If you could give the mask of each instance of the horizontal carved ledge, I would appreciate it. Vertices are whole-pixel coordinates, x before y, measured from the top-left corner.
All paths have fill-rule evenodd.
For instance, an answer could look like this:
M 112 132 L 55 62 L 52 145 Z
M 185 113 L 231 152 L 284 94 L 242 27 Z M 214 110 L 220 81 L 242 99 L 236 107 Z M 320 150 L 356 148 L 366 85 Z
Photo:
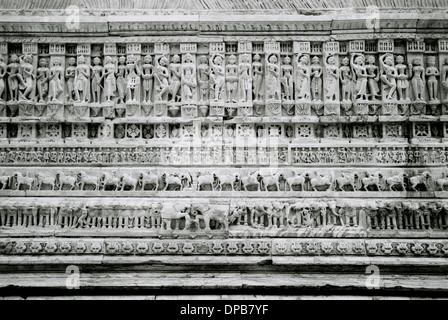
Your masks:
M 270 256 L 274 257 L 291 256 L 303 257 L 326 256 L 364 257 L 387 256 L 398 258 L 414 257 L 425 258 L 446 258 L 448 254 L 448 240 L 390 239 L 268 239 L 216 240 L 211 241 L 203 240 L 158 240 L 130 239 L 65 239 L 44 238 L 40 239 L 0 239 L 0 264 L 4 261 L 8 261 L 6 257 L 15 256 L 19 257 L 40 256 L 93 256 L 97 255 L 112 256 L 150 256 L 167 255 L 186 256 L 190 255 L 197 256 L 219 255 L 234 256 Z

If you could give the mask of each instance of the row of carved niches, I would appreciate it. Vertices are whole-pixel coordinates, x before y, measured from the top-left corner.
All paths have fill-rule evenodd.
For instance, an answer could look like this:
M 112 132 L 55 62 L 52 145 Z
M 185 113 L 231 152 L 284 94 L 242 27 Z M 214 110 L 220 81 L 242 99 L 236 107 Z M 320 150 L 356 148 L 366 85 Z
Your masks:
M 1 194 L 10 196 L 26 194 L 27 196 L 48 194 L 72 196 L 93 194 L 98 196 L 113 193 L 119 196 L 129 196 L 133 194 L 148 194 L 155 196 L 182 194 L 199 194 L 223 197 L 239 195 L 254 196 L 259 193 L 271 194 L 276 197 L 284 195 L 293 196 L 299 192 L 312 197 L 336 193 L 353 193 L 363 197 L 373 192 L 381 194 L 397 196 L 406 195 L 412 192 L 418 197 L 424 195 L 433 196 L 434 191 L 446 192 L 448 185 L 448 171 L 444 168 L 406 169 L 398 168 L 339 168 L 335 169 L 325 168 L 316 169 L 310 168 L 300 169 L 267 167 L 258 169 L 253 168 L 153 168 L 91 168 L 4 168 L 0 181 L 2 186 Z
M 7 109 L 9 115 L 43 116 L 54 117 L 65 115 L 74 117 L 99 116 L 110 118 L 126 116 L 160 116 L 255 115 L 331 115 L 376 114 L 380 108 L 382 115 L 410 115 L 429 113 L 436 115 L 448 112 L 440 106 L 448 104 L 448 40 L 415 40 L 410 41 L 398 40 L 307 42 L 288 41 L 280 42 L 273 40 L 259 43 L 250 41 L 203 43 L 142 43 L 70 44 L 0 43 L 0 94 L 2 108 Z
M 426 146 L 414 146 L 402 145 L 386 146 L 382 145 L 358 146 L 337 145 L 333 144 L 328 146 L 293 146 L 289 149 L 284 147 L 276 148 L 265 147 L 251 148 L 228 147 L 216 146 L 187 148 L 183 147 L 138 147 L 128 148 L 118 147 L 20 147 L 0 148 L 0 164 L 8 166 L 13 165 L 66 165 L 71 167 L 82 165 L 101 166 L 128 165 L 190 165 L 199 166 L 215 164 L 231 165 L 235 164 L 242 165 L 260 164 L 283 167 L 289 165 L 312 166 L 319 165 L 323 166 L 346 165 L 354 167 L 373 165 L 393 167 L 398 166 L 439 166 L 448 164 L 448 147 L 444 145 Z
M 246 199 L 223 200 L 189 199 L 179 198 L 175 201 L 155 199 L 133 199 L 132 204 L 127 200 L 110 199 L 63 200 L 41 198 L 32 203 L 25 199 L 19 200 L 7 199 L 0 206 L 0 235 L 7 236 L 17 232 L 27 232 L 37 236 L 53 234 L 58 235 L 91 235 L 112 236 L 120 234 L 158 236 L 195 236 L 240 237 L 273 235 L 279 237 L 364 237 L 369 235 L 406 236 L 429 236 L 432 231 L 435 236 L 447 237 L 448 221 L 448 202 L 443 200 L 419 200 L 331 199 L 284 200 Z
M 275 148 L 283 145 L 307 143 L 332 143 L 336 141 L 348 143 L 373 143 L 377 142 L 386 143 L 438 143 L 448 141 L 448 122 L 418 121 L 420 122 L 384 122 L 342 123 L 338 122 L 320 123 L 231 123 L 227 124 L 194 122 L 186 123 L 77 123 L 39 122 L 0 123 L 0 141 L 13 145 L 17 144 L 52 143 L 70 144 L 77 143 L 102 145 L 106 143 L 120 145 L 124 144 L 137 146 L 142 145 L 162 146 L 167 144 L 187 148 L 204 145 L 233 145 L 241 147 L 268 147 Z

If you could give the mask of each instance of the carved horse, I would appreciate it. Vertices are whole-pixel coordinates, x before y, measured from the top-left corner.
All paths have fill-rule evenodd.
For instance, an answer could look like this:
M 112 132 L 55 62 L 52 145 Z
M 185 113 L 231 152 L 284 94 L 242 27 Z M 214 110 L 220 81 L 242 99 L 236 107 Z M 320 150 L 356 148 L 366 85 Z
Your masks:
M 167 191 L 168 187 L 171 185 L 173 185 L 177 187 L 173 190 L 176 190 L 178 186 L 179 187 L 179 191 L 181 191 L 183 190 L 183 186 L 181 178 L 177 175 L 173 174 L 169 175 L 165 175 L 165 187 L 163 191 Z
M 146 185 L 154 185 L 154 189 L 150 191 L 157 191 L 159 187 L 159 179 L 158 175 L 150 173 L 142 173 L 139 180 L 139 185 L 141 185 L 141 191 L 144 191 Z
M 117 191 L 119 187 L 121 180 L 121 179 L 117 177 L 110 173 L 106 173 L 108 172 L 104 173 L 102 178 L 100 182 L 100 190 L 102 187 L 104 191 L 106 187 L 107 186 L 114 186 L 114 191 Z
M 252 173 L 250 173 L 247 177 L 243 177 L 241 180 L 242 183 L 245 191 L 249 191 L 248 190 L 247 188 L 252 185 L 256 185 L 257 187 L 257 191 L 260 191 L 261 189 L 260 183 L 258 179 L 258 173 L 256 172 Z
M 98 190 L 99 186 L 99 178 L 95 176 L 89 176 L 83 171 L 78 174 L 78 185 L 80 190 L 84 190 L 84 186 L 87 185 L 93 185 L 94 187 L 94 191 Z
M 378 191 L 382 191 L 381 187 L 380 186 L 380 178 L 381 174 L 378 172 L 374 174 L 370 173 L 366 173 L 366 178 L 361 179 L 362 184 L 362 188 L 366 191 L 368 191 L 368 187 L 371 186 L 376 186 L 378 190 Z
M 13 176 L 15 177 L 17 181 L 15 187 L 16 190 L 19 190 L 22 185 L 27 186 L 29 190 L 31 190 L 34 183 L 34 179 L 30 177 L 24 176 L 19 172 L 15 172 Z
M 330 189 L 332 185 L 332 178 L 328 176 L 324 176 L 320 175 L 316 172 L 315 173 L 315 178 L 310 179 L 311 189 L 318 192 L 317 187 L 327 187 L 326 191 L 327 190 Z
M 215 191 L 215 176 L 212 174 L 208 174 L 202 176 L 198 175 L 198 191 L 201 191 L 201 187 L 202 188 L 205 186 L 210 185 L 212 189 L 212 191 Z
M 279 173 L 274 173 L 276 174 L 268 175 L 262 175 L 260 185 L 263 185 L 264 189 L 264 191 L 269 191 L 268 187 L 273 186 L 277 187 L 276 188 L 276 191 L 280 191 L 280 176 L 283 174 Z
M 440 191 L 444 191 L 446 185 L 447 187 L 448 185 L 448 180 L 447 175 L 444 171 L 442 174 L 443 175 L 442 178 L 437 180 L 436 183 L 436 184 L 440 190 Z
M 236 176 L 233 176 L 229 174 L 227 175 L 222 175 L 216 176 L 218 175 L 214 174 L 214 177 L 218 182 L 219 191 L 222 191 L 224 185 L 229 185 L 231 186 L 231 190 L 234 191 L 234 185 L 236 181 Z
M 356 190 L 357 192 L 356 184 L 356 180 L 358 177 L 357 173 L 351 174 L 349 174 L 341 173 L 341 177 L 335 179 L 336 182 L 335 191 L 337 186 L 341 191 L 345 192 L 345 191 L 344 187 L 349 186 L 351 186 L 355 192 Z
M 131 191 L 135 191 L 137 187 L 138 183 L 138 179 L 137 179 L 132 176 L 128 174 L 123 174 L 123 177 L 122 175 L 120 185 L 121 187 L 121 191 L 124 191 L 125 187 L 130 186 L 131 188 L 130 192 Z
M 228 210 L 223 208 L 216 207 L 212 208 L 209 204 L 193 204 L 193 216 L 197 215 L 200 219 L 204 221 L 205 225 L 205 228 L 208 232 L 210 229 L 210 221 L 212 220 L 218 222 L 221 226 L 224 231 L 228 230 L 229 221 L 228 216 Z
M 60 189 L 61 191 L 64 185 L 68 185 L 71 187 L 70 190 L 70 191 L 74 189 L 76 185 L 77 179 L 74 177 L 70 176 L 66 176 L 63 171 L 58 171 L 56 175 L 56 187 L 59 187 L 59 191 Z
M 406 191 L 405 178 L 407 175 L 404 173 L 402 173 L 395 176 L 390 177 L 386 179 L 386 183 L 389 189 L 389 191 L 397 191 L 396 188 L 397 184 L 401 186 L 403 191 Z
M 289 191 L 293 191 L 293 186 L 301 185 L 301 190 L 304 191 L 305 189 L 305 185 L 307 173 L 302 173 L 304 174 L 300 175 L 295 171 L 294 172 L 294 176 L 286 179 L 286 183 L 289 188 Z
M 8 186 L 10 181 L 10 177 L 8 176 L 0 176 L 0 184 L 2 184 L 2 186 L 1 190 L 5 190 Z
M 411 185 L 410 188 L 411 189 L 415 190 L 413 191 L 419 191 L 415 188 L 419 185 L 422 184 L 425 186 L 426 190 L 429 190 L 428 185 L 428 180 L 431 176 L 431 173 L 429 172 L 424 172 L 420 175 L 417 175 L 409 179 Z
M 56 180 L 55 176 L 54 176 L 50 174 L 46 174 L 38 173 L 37 175 L 36 173 L 37 186 L 37 190 L 41 190 L 42 186 L 43 185 L 47 185 L 51 186 L 51 190 L 54 190 L 55 188 Z

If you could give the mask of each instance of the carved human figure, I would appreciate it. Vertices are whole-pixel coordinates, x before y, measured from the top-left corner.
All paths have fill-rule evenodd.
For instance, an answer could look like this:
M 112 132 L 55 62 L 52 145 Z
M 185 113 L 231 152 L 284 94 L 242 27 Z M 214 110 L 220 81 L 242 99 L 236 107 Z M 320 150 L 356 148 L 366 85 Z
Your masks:
M 211 67 L 211 73 L 210 77 L 212 80 L 212 84 L 214 92 L 214 99 L 216 102 L 222 99 L 222 95 L 224 90 L 225 82 L 225 70 L 223 66 L 222 65 L 224 60 L 223 59 L 222 55 L 218 54 L 217 54 L 213 57 Z
M 144 64 L 142 66 L 143 89 L 144 95 L 143 102 L 147 103 L 151 103 L 152 99 L 153 92 L 154 78 L 154 71 L 153 60 L 151 55 L 146 55 L 143 60 Z
M 75 79 L 75 96 L 77 102 L 89 102 L 90 98 L 90 84 L 89 77 L 90 79 L 89 72 L 90 68 L 87 66 L 85 56 L 78 56 L 78 63 L 76 68 Z
M 271 100 L 281 100 L 280 75 L 280 68 L 278 64 L 278 58 L 276 54 L 270 54 L 267 65 L 266 84 L 267 98 Z
M 53 62 L 53 66 L 51 67 L 50 72 L 49 92 L 48 97 L 50 101 L 61 101 L 59 97 L 63 91 L 63 82 L 62 78 L 64 73 L 64 70 L 62 66 L 62 62 L 60 58 L 54 58 Z
M 140 68 L 137 62 L 137 57 L 133 55 L 129 55 L 127 59 L 126 70 L 126 84 L 127 82 L 126 88 L 127 92 L 126 94 L 127 102 L 134 102 L 139 101 L 140 97 L 140 89 L 141 79 L 140 81 L 141 72 Z
M 193 102 L 197 87 L 196 74 L 196 67 L 193 62 L 193 58 L 191 54 L 187 53 L 184 58 L 184 62 L 181 67 L 181 77 L 182 95 L 186 100 L 186 102 Z
M 434 56 L 429 56 L 427 59 L 427 65 L 426 72 L 427 82 L 429 97 L 430 101 L 434 101 L 438 99 L 438 77 L 440 77 L 440 73 L 438 68 L 436 66 L 436 57 Z
M 293 75 L 293 67 L 291 64 L 291 59 L 289 56 L 285 56 L 283 60 L 283 64 L 281 67 L 281 76 L 282 92 L 282 96 L 284 100 L 289 101 L 293 100 L 293 86 L 294 82 Z
M 296 78 L 296 86 L 295 90 L 297 99 L 310 99 L 310 86 L 311 76 L 316 76 L 312 72 L 309 65 L 309 58 L 307 55 L 303 55 L 298 57 L 298 61 L 296 66 L 297 71 Z M 313 93 L 314 87 L 311 93 Z M 314 100 L 314 94 L 313 97 Z
M 339 85 L 339 69 L 336 65 L 336 60 L 334 56 L 330 55 L 326 58 L 325 64 L 326 76 L 325 80 L 326 82 L 325 99 L 331 101 L 336 101 L 338 97 Z
M 353 54 L 351 58 L 351 65 L 353 72 L 351 73 L 355 76 L 353 78 L 356 83 L 355 89 L 356 99 L 367 100 L 367 71 L 365 65 L 364 66 L 365 60 L 364 55 L 360 54 Z
M 23 85 L 23 79 L 19 71 L 20 66 L 19 62 L 19 58 L 16 54 L 12 54 L 10 58 L 10 62 L 7 67 L 7 69 L 8 79 L 7 79 L 10 96 L 11 101 L 17 101 L 19 96 L 19 85 Z
M 351 88 L 351 84 L 352 78 L 351 69 L 349 66 L 350 60 L 346 57 L 345 57 L 341 60 L 340 75 L 340 79 L 342 86 L 342 100 L 345 101 L 350 101 L 352 92 Z
M 251 100 L 252 81 L 251 74 L 250 75 L 251 71 L 250 56 L 248 54 L 244 54 L 241 58 L 241 62 L 239 65 L 239 93 L 240 101 L 242 102 L 246 102 Z
M 422 64 L 422 59 L 420 58 L 414 58 L 413 63 L 409 64 L 409 77 L 413 80 L 411 80 L 413 91 L 414 96 L 414 100 L 419 101 L 423 101 L 425 88 L 425 69 Z
M 124 103 L 126 94 L 126 85 L 127 87 L 126 80 L 126 57 L 122 56 L 118 59 L 118 64 L 116 76 L 118 96 L 118 99 L 117 104 Z
M 36 75 L 37 83 L 38 102 L 43 103 L 45 102 L 46 95 L 47 97 L 49 87 L 48 82 L 50 77 L 49 75 L 49 71 L 47 59 L 43 58 L 42 57 L 39 61 L 39 66 L 37 70 L 37 77 Z
M 35 75 L 34 74 L 33 58 L 31 54 L 22 55 L 19 59 L 20 63 L 21 76 L 22 82 L 22 86 L 19 85 L 19 99 L 24 100 L 30 100 L 33 92 Z
M 199 64 L 197 69 L 198 71 L 198 76 L 200 95 L 200 102 L 204 102 L 209 100 L 209 89 L 210 83 L 209 79 L 210 75 L 210 68 L 208 64 L 208 60 L 207 56 L 203 55 L 199 58 Z
M 446 102 L 448 99 L 448 58 L 445 59 L 445 64 L 442 68 L 441 77 L 442 86 L 445 94 L 444 99 Z
M 115 97 L 115 93 L 117 89 L 117 81 L 115 77 L 116 67 L 114 63 L 113 62 L 112 57 L 108 56 L 105 59 L 104 64 L 103 73 L 102 77 L 104 78 L 104 94 L 107 102 L 111 102 L 111 98 Z
M 255 101 L 259 101 L 263 99 L 264 93 L 262 89 L 263 79 L 264 73 L 263 69 L 263 65 L 261 61 L 261 57 L 259 54 L 255 54 L 253 58 L 252 69 L 253 67 L 253 87 L 254 99 Z
M 393 100 L 397 87 L 397 82 L 396 80 L 398 76 L 398 72 L 394 66 L 394 62 L 393 55 L 389 54 L 385 54 L 380 57 L 380 62 L 382 71 L 381 80 L 385 87 L 384 89 L 387 94 L 386 99 Z
M 171 100 L 171 102 L 179 102 L 181 99 L 180 91 L 181 85 L 181 75 L 180 71 L 181 67 L 181 59 L 179 55 L 174 55 L 172 58 L 168 68 L 170 73 L 169 84 L 170 82 L 169 91 L 172 95 Z
M 5 59 L 3 55 L 0 54 L 0 101 L 3 101 L 5 89 L 6 89 L 5 77 L 7 72 L 7 64 L 5 63 Z
M 375 57 L 371 55 L 366 58 L 366 67 L 368 82 L 368 86 L 371 100 L 375 100 L 380 98 L 380 94 L 379 81 L 380 75 L 378 69 L 378 68 L 375 64 Z
M 101 84 L 103 77 L 103 67 L 101 64 L 101 60 L 99 57 L 95 57 L 93 61 L 94 66 L 91 66 L 91 84 L 93 99 L 93 103 L 100 103 L 101 101 L 102 86 Z
M 65 76 L 67 88 L 66 100 L 70 102 L 73 102 L 76 97 L 75 88 L 75 84 L 76 68 L 75 63 L 76 65 L 76 58 L 72 57 L 68 59 L 68 65 L 65 72 Z
M 404 56 L 400 55 L 396 57 L 396 65 L 395 67 L 397 71 L 397 86 L 398 100 L 402 101 L 404 100 L 408 100 L 409 98 L 409 78 L 407 72 L 408 72 L 408 68 L 404 63 Z
M 154 79 L 155 77 L 156 83 L 156 90 L 157 96 L 159 101 L 168 101 L 168 97 L 169 83 L 168 79 L 169 77 L 169 72 L 167 66 L 169 62 L 167 57 L 165 56 L 161 56 L 158 61 L 158 64 L 155 70 Z
M 237 59 L 235 55 L 231 55 L 227 58 L 226 69 L 226 87 L 227 103 L 237 103 L 236 98 L 238 86 L 238 67 L 236 63 Z

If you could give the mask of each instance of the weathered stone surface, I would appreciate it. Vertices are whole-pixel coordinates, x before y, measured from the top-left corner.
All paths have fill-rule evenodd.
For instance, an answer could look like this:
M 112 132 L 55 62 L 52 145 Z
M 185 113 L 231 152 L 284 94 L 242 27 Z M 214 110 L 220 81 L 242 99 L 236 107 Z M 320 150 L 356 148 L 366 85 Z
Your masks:
M 363 1 L 359 0 L 191 1 L 39 1 L 26 1 L 3 1 L 0 5 L 0 266 L 0 296 L 15 285 L 17 289 L 66 289 L 66 280 L 80 269 L 82 286 L 87 290 L 170 290 L 185 289 L 212 292 L 203 299 L 229 299 L 218 290 L 250 290 L 241 297 L 268 298 L 270 289 L 294 290 L 288 299 L 309 299 L 295 292 L 314 290 L 321 299 L 341 297 L 321 290 L 365 290 L 371 266 L 381 270 L 381 290 L 447 293 L 446 271 L 448 255 L 448 35 L 448 1 Z M 191 298 L 167 293 L 140 295 L 141 299 L 157 300 Z

